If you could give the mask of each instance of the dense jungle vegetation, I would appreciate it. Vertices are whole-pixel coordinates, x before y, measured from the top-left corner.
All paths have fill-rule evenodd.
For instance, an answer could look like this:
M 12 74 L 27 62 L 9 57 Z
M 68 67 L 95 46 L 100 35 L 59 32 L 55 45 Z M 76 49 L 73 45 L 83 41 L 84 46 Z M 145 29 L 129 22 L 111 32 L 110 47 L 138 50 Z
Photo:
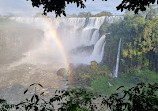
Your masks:
M 109 52 L 105 54 L 103 62 L 107 64 L 108 64 L 109 67 L 113 68 L 114 65 L 116 60 L 116 56 L 113 56 L 117 54 L 117 49 L 120 37 L 122 40 L 121 52 L 120 71 L 122 73 L 128 73 L 132 71 L 133 70 L 148 69 L 153 71 L 158 72 L 158 29 L 158 18 L 156 18 L 156 16 L 148 18 L 146 14 L 145 18 L 141 15 L 135 15 L 127 14 L 124 19 L 123 21 L 116 23 L 112 24 L 109 28 L 108 26 L 107 32 L 110 32 L 110 34 L 108 38 L 107 39 L 107 43 L 105 47 L 105 52 Z
M 103 57 L 102 63 L 97 66 L 97 68 L 93 69 L 89 66 L 79 66 L 74 72 L 74 73 L 76 77 L 74 81 L 78 81 L 79 82 L 75 82 L 75 86 L 80 86 L 80 87 L 84 86 L 85 83 L 87 87 L 87 89 L 91 89 L 95 91 L 109 95 L 117 89 L 117 87 L 121 86 L 122 85 L 128 88 L 133 86 L 140 82 L 153 83 L 157 82 L 158 78 L 158 25 L 158 21 L 157 8 L 153 7 L 151 7 L 145 12 L 136 15 L 130 12 L 127 12 L 124 17 L 124 20 L 116 22 L 117 23 L 110 24 L 105 21 L 103 25 L 102 25 L 100 29 L 100 33 L 103 34 L 107 34 L 106 41 L 104 59 Z M 120 38 L 122 39 L 121 52 L 119 68 L 119 77 L 117 78 L 112 78 L 112 75 L 115 69 L 116 62 L 117 56 L 118 46 Z

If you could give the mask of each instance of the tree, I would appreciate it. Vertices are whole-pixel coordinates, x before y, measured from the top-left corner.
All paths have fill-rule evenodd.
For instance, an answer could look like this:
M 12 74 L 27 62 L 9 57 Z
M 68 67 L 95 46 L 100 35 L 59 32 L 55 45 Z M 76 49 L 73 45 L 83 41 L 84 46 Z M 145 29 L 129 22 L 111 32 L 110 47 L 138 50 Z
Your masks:
M 158 3 L 158 1 L 157 0 L 123 0 L 121 4 L 118 6 L 117 5 L 117 10 L 119 10 L 124 11 L 122 10 L 126 9 L 130 11 L 131 10 L 135 12 L 136 13 L 138 13 L 138 11 L 145 11 L 146 10 L 146 6 L 150 7 L 148 6 L 152 4 L 153 4 L 157 1 L 157 5 Z
M 46 15 L 47 15 L 48 12 L 52 12 L 53 10 L 55 12 L 56 16 L 60 16 L 62 15 L 66 16 L 65 7 L 69 4 L 75 3 L 78 6 L 76 7 L 84 8 L 86 7 L 84 3 L 85 2 L 88 0 L 28 0 L 26 1 L 30 1 L 32 2 L 32 6 L 34 7 L 38 7 L 43 6 L 43 14 Z M 144 11 L 146 10 L 146 6 L 148 6 L 155 3 L 157 1 L 155 0 L 123 0 L 121 4 L 115 8 L 117 8 L 117 10 L 119 10 L 123 11 L 125 9 L 135 11 L 133 12 L 138 13 L 138 11 Z M 104 1 L 108 1 L 106 0 L 101 0 Z M 157 3 L 158 5 L 158 0 Z M 91 0 L 93 1 L 95 0 Z
M 78 6 L 76 7 L 85 8 L 85 6 L 84 1 L 87 1 L 85 0 L 28 0 L 26 1 L 30 1 L 32 2 L 32 6 L 34 7 L 38 7 L 39 8 L 42 4 L 43 8 L 43 14 L 46 15 L 47 15 L 48 12 L 50 12 L 54 11 L 56 15 L 56 16 L 60 16 L 62 15 L 66 16 L 66 14 L 65 9 L 66 5 L 72 3 L 70 4 L 74 3 Z
M 140 83 L 136 85 L 136 86 L 126 90 L 124 89 L 121 90 L 122 93 L 117 93 L 113 94 L 108 98 L 104 98 L 104 101 L 103 99 L 102 104 L 106 106 L 106 105 L 109 106 L 112 111 L 157 111 L 158 109 L 158 97 L 157 95 L 158 85 L 157 83 L 150 85 L 152 84 L 145 85 L 147 84 L 141 83 Z M 118 90 L 120 89 L 124 86 L 122 86 L 117 89 Z
M 55 95 L 54 96 L 50 98 L 46 98 L 46 97 L 43 92 L 39 92 L 36 88 L 37 87 L 43 87 L 43 86 L 37 83 L 33 83 L 35 84 L 30 85 L 30 87 L 35 87 L 35 92 L 30 96 L 32 97 L 27 97 L 26 100 L 15 105 L 13 103 L 12 105 L 8 104 L 6 100 L 0 99 L 0 111 L 11 111 L 17 109 L 15 110 L 26 111 L 57 111 L 55 110 L 62 111 L 102 111 L 107 110 L 107 108 L 113 111 L 157 111 L 158 109 L 158 97 L 157 93 L 158 89 L 158 83 L 152 84 L 148 84 L 140 83 L 133 87 L 129 89 L 124 89 L 123 86 L 119 87 L 120 88 L 116 89 L 121 91 L 116 91 L 119 93 L 115 93 L 108 97 L 106 95 L 105 97 L 100 95 L 98 96 L 95 94 L 91 92 L 84 89 L 78 89 L 60 90 L 56 91 Z M 25 93 L 23 94 L 29 93 L 29 89 L 23 92 Z M 53 107 L 58 104 L 58 108 Z
M 150 20 L 157 17 L 158 11 L 158 7 L 154 6 L 156 5 L 152 5 L 145 11 L 146 13 L 145 14 L 145 18 L 147 19 L 151 19 Z
M 78 17 L 92 17 L 92 14 L 89 12 L 82 12 L 78 14 Z
M 106 16 L 112 16 L 112 13 L 111 12 L 103 11 L 99 13 L 98 13 L 95 15 L 93 15 L 97 17 Z

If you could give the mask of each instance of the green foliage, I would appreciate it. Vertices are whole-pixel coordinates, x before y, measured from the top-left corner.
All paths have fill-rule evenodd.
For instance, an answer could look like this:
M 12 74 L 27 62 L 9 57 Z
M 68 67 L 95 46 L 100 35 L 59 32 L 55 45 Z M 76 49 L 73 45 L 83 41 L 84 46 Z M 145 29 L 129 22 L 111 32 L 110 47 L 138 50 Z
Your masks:
M 158 7 L 154 5 L 153 5 L 149 6 L 149 8 L 143 13 L 145 16 L 145 18 L 150 20 L 154 18 L 157 18 L 158 11 Z
M 95 97 L 93 93 L 91 92 L 86 91 L 85 89 L 71 89 L 67 91 L 64 90 L 55 92 L 59 94 L 55 95 L 56 96 L 52 98 L 51 97 L 50 102 L 58 101 L 62 101 L 59 104 L 60 107 L 57 109 L 60 111 L 94 111 L 96 109 L 96 105 L 94 104 L 92 100 L 95 100 Z
M 81 12 L 77 15 L 74 14 L 72 15 L 69 16 L 76 17 L 85 17 L 83 18 L 95 17 L 108 16 L 112 16 L 112 13 L 111 12 L 103 11 L 102 12 L 95 14 L 93 14 L 89 12 Z
M 56 91 L 54 96 L 48 99 L 42 97 L 44 96 L 41 96 L 45 93 L 41 92 L 40 91 L 38 95 L 36 88 L 39 87 L 44 87 L 41 85 L 36 83 L 31 85 L 29 86 L 31 87 L 35 86 L 35 91 L 31 97 L 30 98 L 26 98 L 26 101 L 24 101 L 16 105 L 11 105 L 7 104 L 6 100 L 0 99 L 0 109 L 1 111 L 5 111 L 14 110 L 15 107 L 17 109 L 15 110 L 30 111 L 56 111 L 54 110 L 63 111 L 88 111 L 105 110 L 109 109 L 115 111 L 157 111 L 158 109 L 158 97 L 157 93 L 158 89 L 158 83 L 153 84 L 149 84 L 147 85 L 143 83 L 140 83 L 133 87 L 128 89 L 123 89 L 123 85 L 116 89 L 119 90 L 118 93 L 114 93 L 109 96 L 110 97 L 104 96 L 106 97 L 101 96 L 97 97 L 93 93 L 88 91 L 84 89 L 78 89 L 60 90 Z M 55 110 L 54 106 L 57 102 L 58 106 Z M 26 90 L 25 93 L 26 94 L 28 90 Z
M 93 70 L 90 66 L 79 66 L 76 68 L 74 70 L 75 77 L 73 78 L 76 84 L 79 84 L 77 85 L 76 86 L 76 87 L 80 86 L 81 87 L 90 86 L 91 82 L 95 80 L 97 80 L 95 79 L 99 77 L 112 76 L 111 72 L 110 71 L 108 66 L 104 65 L 98 65 L 97 68 L 98 66 L 97 70 Z
M 85 18 L 92 17 L 92 14 L 89 12 L 83 12 L 79 13 L 77 17 L 84 17 Z
M 132 87 L 141 82 L 149 83 L 153 84 L 153 83 L 157 82 L 158 78 L 158 73 L 152 72 L 154 71 L 146 70 L 137 70 L 135 71 L 134 71 L 130 73 L 121 74 L 119 78 L 112 78 L 107 76 L 105 77 L 99 77 L 95 80 L 91 82 L 91 87 L 95 90 L 93 91 L 97 91 L 105 94 L 108 95 L 112 94 L 119 86 L 125 86 L 123 87 L 128 88 Z
M 119 10 L 123 11 L 125 9 L 129 10 L 130 12 L 130 10 L 135 11 L 133 12 L 137 14 L 139 10 L 140 11 L 145 11 L 146 10 L 146 6 L 148 6 L 155 3 L 157 1 L 155 0 L 149 0 L 151 1 L 147 0 L 149 1 L 135 0 L 123 0 L 121 4 L 118 6 L 117 5 L 117 10 Z M 158 2 L 157 3 L 158 5 Z
M 157 94 L 158 88 L 158 84 L 156 83 L 152 85 L 150 84 L 147 85 L 143 83 L 140 83 L 136 85 L 136 86 L 126 90 L 122 90 L 121 89 L 122 93 L 116 93 L 111 95 L 108 99 L 106 98 L 105 97 L 101 104 L 109 106 L 111 110 L 116 111 L 157 111 L 158 109 L 158 99 Z M 124 86 L 122 86 L 117 89 L 118 90 L 120 89 Z
M 94 15 L 94 16 L 98 17 L 105 16 L 112 16 L 112 13 L 111 12 L 103 11 L 101 12 Z
M 62 90 L 58 90 L 55 92 L 55 96 L 51 97 L 50 99 L 46 99 L 44 96 L 44 92 L 39 92 L 37 89 L 37 87 L 39 87 L 43 88 L 43 86 L 37 83 L 35 83 L 31 85 L 30 84 L 29 88 L 32 87 L 36 88 L 35 89 L 34 93 L 30 98 L 26 98 L 26 101 L 20 102 L 19 104 L 15 105 L 15 107 L 18 111 L 18 109 L 26 111 L 54 111 L 55 109 L 55 103 L 58 110 L 59 111 L 94 111 L 96 109 L 96 105 L 94 104 L 92 100 L 96 99 L 95 98 L 94 94 L 91 92 L 89 92 L 84 89 L 78 89 Z M 25 95 L 29 90 L 30 89 L 26 89 L 24 92 Z
M 78 6 L 77 7 L 81 8 L 85 8 L 85 2 L 88 0 L 54 0 L 56 1 L 52 0 L 30 0 L 32 2 L 32 6 L 34 7 L 38 7 L 38 9 L 41 5 L 43 8 L 43 14 L 45 15 L 49 12 L 55 12 L 56 16 L 60 16 L 62 15 L 66 16 L 65 7 L 70 4 L 74 3 Z M 146 10 L 146 6 L 150 6 L 148 5 L 153 4 L 157 1 L 155 0 L 146 1 L 138 0 L 122 0 L 122 2 L 118 7 L 117 5 L 117 10 L 119 10 L 123 11 L 125 9 L 135 11 L 133 12 L 138 13 L 139 9 L 140 11 L 144 11 Z M 108 1 L 106 0 L 101 0 L 104 1 Z M 28 0 L 26 0 L 28 1 L 30 1 Z M 91 0 L 93 1 L 95 0 Z
M 13 105 L 7 104 L 7 101 L 3 99 L 0 99 L 0 111 L 7 111 L 13 108 L 15 106 Z
M 99 30 L 101 35 L 108 33 L 107 30 L 110 25 L 107 21 L 104 21 L 104 22 L 101 26 Z
M 21 102 L 20 103 L 15 105 L 16 110 L 31 111 L 54 111 L 54 107 L 52 103 L 50 103 L 46 98 L 45 100 L 44 93 L 45 92 L 40 92 L 36 89 L 39 87 L 42 88 L 44 87 L 40 84 L 36 83 L 32 84 L 31 84 L 28 89 L 27 88 L 24 92 L 24 94 L 27 94 L 28 93 L 30 88 L 33 87 L 34 87 L 34 91 L 35 90 L 33 94 L 30 98 L 26 98 L 26 100 Z
M 72 3 L 74 3 L 78 6 L 76 7 L 85 8 L 84 1 L 87 1 L 85 0 L 54 0 L 56 1 L 52 0 L 29 0 L 32 2 L 32 6 L 34 7 L 38 7 L 39 8 L 42 4 L 43 8 L 43 14 L 45 15 L 49 12 L 50 12 L 54 11 L 56 15 L 57 16 L 61 16 L 61 14 L 65 16 L 66 16 L 65 9 L 66 5 Z
M 113 87 L 109 86 L 109 83 L 113 85 L 113 81 L 112 81 L 111 77 L 99 77 L 99 78 L 93 81 L 92 80 L 91 86 L 94 90 L 95 91 L 102 94 L 106 94 L 108 96 L 117 89 L 115 88 L 117 87 Z
M 107 41 L 105 47 L 105 52 L 109 52 L 104 54 L 103 63 L 105 63 L 112 69 L 116 62 L 116 58 L 119 40 L 121 38 L 122 38 L 121 55 L 120 68 L 120 72 L 130 72 L 134 69 L 149 69 L 158 72 L 158 63 L 157 65 L 158 59 L 158 30 L 157 32 L 158 24 L 158 20 L 157 18 L 149 19 L 146 20 L 143 16 L 137 16 L 129 14 L 125 15 L 125 16 L 123 21 L 115 23 L 109 26 L 107 30 L 110 34 L 108 38 L 107 36 Z

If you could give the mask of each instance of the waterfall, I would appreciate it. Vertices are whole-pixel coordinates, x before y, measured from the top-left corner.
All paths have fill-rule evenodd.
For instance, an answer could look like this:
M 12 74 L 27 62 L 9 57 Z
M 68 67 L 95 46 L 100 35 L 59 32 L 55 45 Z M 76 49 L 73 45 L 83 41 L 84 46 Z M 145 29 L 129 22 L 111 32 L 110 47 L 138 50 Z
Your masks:
M 113 76 L 114 77 L 116 77 L 117 79 L 118 75 L 119 64 L 120 56 L 121 44 L 121 37 L 120 39 L 118 48 L 117 59 L 115 69 Z
M 62 43 L 63 47 L 65 48 L 65 52 L 67 55 L 70 63 L 79 64 L 90 64 L 90 60 L 94 60 L 99 63 L 102 59 L 104 52 L 105 40 L 105 36 L 101 36 L 99 33 L 99 30 L 102 24 L 106 21 L 110 23 L 112 23 L 119 20 L 122 20 L 122 17 L 118 16 L 114 16 L 108 17 L 102 16 L 104 17 L 100 17 L 80 18 L 47 18 L 48 21 L 58 34 Z M 55 63 L 53 62 L 59 63 L 63 61 L 61 59 L 60 61 L 61 53 L 58 53 L 58 50 L 56 44 L 53 40 L 53 35 L 51 35 L 50 31 L 47 25 L 48 25 L 44 20 L 43 18 L 37 17 L 13 17 L 9 19 L 11 19 L 21 23 L 31 25 L 29 26 L 34 27 L 43 31 L 44 33 L 45 38 L 39 47 L 38 46 L 31 51 L 29 51 L 29 54 L 31 58 L 32 58 L 30 62 L 32 62 L 32 60 L 45 63 L 50 62 Z M 88 51 L 87 51 L 86 47 L 90 47 Z M 74 49 L 76 53 L 71 53 L 74 52 Z M 26 61 L 29 62 L 28 58 Z M 76 50 L 78 49 L 83 49 L 81 50 Z M 28 55 L 28 54 L 24 54 L 27 55 Z
M 104 48 L 106 41 L 106 35 L 100 35 L 99 30 L 102 24 L 106 21 L 112 23 L 123 18 L 119 16 L 112 16 L 110 17 L 101 17 L 79 18 L 52 18 L 32 17 L 11 17 L 7 25 L 11 25 L 15 22 L 16 23 L 12 25 L 17 25 L 18 27 L 23 28 L 22 31 L 15 29 L 10 33 L 15 37 L 19 37 L 19 35 L 24 34 L 23 31 L 30 34 L 27 35 L 37 36 L 37 35 L 27 30 L 30 26 L 32 30 L 33 28 L 38 29 L 36 33 L 40 32 L 41 36 L 39 41 L 37 38 L 35 42 L 30 42 L 33 40 L 29 40 L 31 47 L 22 55 L 18 55 L 22 58 L 10 64 L 0 67 L 0 72 L 1 76 L 0 81 L 1 90 L 0 97 L 2 97 L 8 101 L 12 103 L 16 103 L 16 101 L 22 101 L 22 96 L 21 91 L 25 90 L 25 86 L 26 87 L 33 83 L 37 83 L 39 82 L 45 86 L 43 91 L 47 94 L 54 94 L 55 90 L 68 89 L 67 81 L 63 80 L 63 78 L 57 76 L 56 72 L 61 68 L 67 69 L 68 63 L 79 64 L 90 64 L 92 61 L 101 62 L 104 54 Z M 24 39 L 27 45 L 27 39 L 25 37 Z M 11 29 L 16 27 L 10 27 Z
M 106 36 L 104 34 L 98 41 L 94 47 L 94 49 L 91 56 L 91 61 L 96 60 L 94 61 L 101 62 L 104 51 L 105 41 Z

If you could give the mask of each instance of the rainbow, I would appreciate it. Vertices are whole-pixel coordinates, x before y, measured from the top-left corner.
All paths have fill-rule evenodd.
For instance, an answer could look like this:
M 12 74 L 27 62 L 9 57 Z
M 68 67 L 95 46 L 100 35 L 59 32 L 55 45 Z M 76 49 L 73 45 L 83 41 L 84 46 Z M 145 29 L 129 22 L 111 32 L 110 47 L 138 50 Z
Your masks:
M 56 42 L 58 46 L 58 48 L 59 48 L 62 55 L 64 59 L 64 63 L 66 67 L 67 71 L 70 71 L 69 62 L 67 54 L 61 40 L 60 41 L 60 36 L 58 35 L 55 29 L 52 24 L 51 24 L 49 19 L 47 17 L 43 17 L 42 15 L 42 17 L 44 21 L 47 25 L 51 32 L 51 34 L 53 38 Z

